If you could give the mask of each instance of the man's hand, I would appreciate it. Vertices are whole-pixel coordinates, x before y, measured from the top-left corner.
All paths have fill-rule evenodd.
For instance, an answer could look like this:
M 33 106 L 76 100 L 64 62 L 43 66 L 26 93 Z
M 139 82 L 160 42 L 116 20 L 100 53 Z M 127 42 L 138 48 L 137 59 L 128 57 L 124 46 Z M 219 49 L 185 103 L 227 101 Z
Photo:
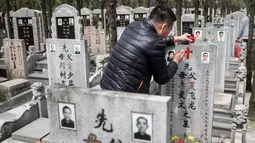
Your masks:
M 185 52 L 186 51 L 182 50 L 178 52 L 177 52 L 173 58 L 173 61 L 177 63 L 178 64 L 181 62 L 185 54 Z
M 190 36 L 190 34 L 186 33 L 184 34 L 183 35 L 174 37 L 174 42 L 177 43 L 183 43 L 188 41 L 191 42 L 193 41 L 189 38 Z

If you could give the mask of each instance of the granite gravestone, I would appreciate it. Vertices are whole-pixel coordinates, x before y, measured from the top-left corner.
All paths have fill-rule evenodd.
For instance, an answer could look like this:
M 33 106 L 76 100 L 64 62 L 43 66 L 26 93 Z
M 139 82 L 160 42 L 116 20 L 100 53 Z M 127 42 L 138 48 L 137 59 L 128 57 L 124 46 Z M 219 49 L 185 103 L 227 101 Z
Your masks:
M 226 69 L 227 51 L 227 45 L 226 38 L 223 36 L 227 34 L 224 30 L 216 28 L 208 27 L 207 29 L 206 36 L 208 43 L 212 43 L 217 45 L 218 48 L 217 55 L 216 73 L 217 73 L 216 79 L 215 92 L 223 93 L 224 92 L 225 74 Z M 220 34 L 220 33 L 223 32 L 223 35 L 221 39 Z
M 75 7 L 65 4 L 63 4 L 57 7 L 56 8 L 52 14 L 52 18 L 51 19 L 52 23 L 51 27 L 52 33 L 52 38 L 55 39 L 82 39 L 82 35 L 81 19 L 78 12 L 75 8 Z
M 141 6 L 139 7 L 138 7 L 134 9 L 133 8 L 134 18 L 133 17 L 134 21 L 142 21 L 146 19 L 147 19 L 147 18 L 149 15 L 149 9 Z
M 39 51 L 40 49 L 40 42 L 42 37 L 40 37 L 39 18 L 38 14 L 35 10 L 26 8 L 22 8 L 13 13 L 13 20 L 14 34 L 14 38 L 17 39 L 24 39 L 27 52 L 29 46 L 35 46 L 36 51 Z
M 211 142 L 212 132 L 213 101 L 214 95 L 215 77 L 216 63 L 217 47 L 214 45 L 203 45 L 199 46 L 195 45 L 180 45 L 175 47 L 174 52 L 178 52 L 180 50 L 185 50 L 186 55 L 183 61 L 179 65 L 178 70 L 174 77 L 167 84 L 163 86 L 161 95 L 172 96 L 172 104 L 170 121 L 171 127 L 170 133 L 171 137 L 176 135 L 178 136 L 182 136 L 186 133 L 194 136 L 200 139 L 205 142 Z M 172 51 L 169 47 L 166 51 L 166 60 L 170 62 L 168 57 L 169 55 L 169 51 Z
M 50 85 L 59 83 L 67 86 L 71 86 L 87 88 L 89 87 L 89 62 L 87 47 L 85 47 L 85 43 L 84 40 L 74 39 L 47 39 L 46 42 L 47 52 L 47 56 L 49 71 L 49 83 Z
M 91 24 L 91 20 L 92 16 L 91 11 L 90 9 L 84 7 L 84 8 L 81 9 L 81 15 L 83 19 L 83 24 L 81 25 L 86 26 L 90 26 Z
M 182 34 L 183 34 L 187 33 L 192 34 L 192 29 L 194 26 L 194 15 L 192 14 L 186 14 L 181 17 L 182 24 L 181 28 L 182 26 Z M 203 16 L 199 16 L 198 25 L 200 26 L 198 26 L 199 28 L 203 27 Z
M 102 54 L 106 54 L 107 50 L 106 52 L 106 37 L 105 30 L 103 29 L 96 29 L 95 27 L 91 27 L 91 54 L 94 55 Z
M 152 143 L 169 143 L 170 137 L 170 128 L 169 124 L 170 110 L 170 97 L 166 97 L 142 95 L 127 93 L 104 91 L 96 91 L 92 89 L 68 88 L 64 87 L 52 86 L 48 89 L 49 116 L 51 121 L 50 137 L 51 135 L 51 142 L 56 143 L 66 142 L 71 143 L 133 143 L 149 142 Z M 66 123 L 62 112 L 69 112 L 71 117 L 70 123 Z M 142 136 L 141 132 L 147 133 Z
M 6 30 L 2 29 L 0 29 L 0 49 L 3 45 L 3 38 L 4 40 L 7 36 Z
M 4 56 L 6 68 L 7 77 L 8 79 L 23 78 L 28 78 L 28 73 L 26 57 L 26 49 L 25 45 L 24 40 L 16 39 L 5 39 L 4 42 Z
M 116 10 L 117 17 L 116 21 L 117 25 L 117 40 L 119 40 L 122 34 L 125 29 L 125 27 L 127 27 L 132 21 L 133 23 L 133 18 L 132 9 L 126 6 L 120 5 L 122 6 L 117 7 Z

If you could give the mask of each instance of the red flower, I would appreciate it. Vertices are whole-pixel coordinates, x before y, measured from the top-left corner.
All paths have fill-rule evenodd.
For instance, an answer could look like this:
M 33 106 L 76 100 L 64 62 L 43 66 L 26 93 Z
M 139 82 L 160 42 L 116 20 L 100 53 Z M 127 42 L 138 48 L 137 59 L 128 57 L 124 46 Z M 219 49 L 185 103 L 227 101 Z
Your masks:
M 180 140 L 175 140 L 175 143 L 184 143 L 184 140 L 178 139 Z

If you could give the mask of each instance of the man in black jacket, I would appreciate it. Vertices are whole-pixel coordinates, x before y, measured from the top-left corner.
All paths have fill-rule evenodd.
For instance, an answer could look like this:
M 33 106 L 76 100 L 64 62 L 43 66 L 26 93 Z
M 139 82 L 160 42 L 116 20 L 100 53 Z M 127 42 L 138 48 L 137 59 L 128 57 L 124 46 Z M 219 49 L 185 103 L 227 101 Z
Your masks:
M 164 84 L 168 82 L 174 75 L 177 71 L 179 62 L 183 59 L 185 53 L 184 51 L 180 51 L 176 53 L 172 61 L 167 66 L 165 58 L 166 40 L 169 45 L 173 45 L 177 43 L 190 41 L 189 34 L 185 34 L 181 36 L 177 37 L 167 37 L 172 28 L 176 20 L 176 16 L 171 9 L 165 6 L 156 6 L 152 11 L 148 19 L 148 20 L 136 22 L 131 23 L 124 31 L 122 35 L 117 43 L 113 49 L 106 68 L 101 81 L 100 85 L 103 90 L 109 90 L 149 94 L 149 88 L 152 74 L 155 81 L 159 84 Z M 167 38 L 168 40 L 163 39 Z

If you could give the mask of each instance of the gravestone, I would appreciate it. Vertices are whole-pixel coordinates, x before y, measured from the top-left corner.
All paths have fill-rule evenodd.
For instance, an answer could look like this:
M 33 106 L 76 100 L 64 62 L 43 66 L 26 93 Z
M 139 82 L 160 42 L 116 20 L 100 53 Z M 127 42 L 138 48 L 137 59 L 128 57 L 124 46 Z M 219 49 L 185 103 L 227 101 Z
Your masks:
M 28 73 L 26 57 L 26 49 L 25 45 L 24 40 L 18 39 L 5 39 L 4 42 L 4 57 L 5 61 L 7 78 L 9 79 L 22 78 L 28 78 Z
M 80 17 L 78 15 L 78 11 L 72 6 L 66 4 L 62 4 L 54 10 L 52 20 L 52 39 L 47 39 L 46 42 L 47 54 L 47 58 L 49 70 L 49 85 L 56 84 L 62 84 L 68 86 L 82 87 L 89 88 L 89 63 L 90 63 L 88 50 L 85 44 L 85 41 L 80 39 L 82 38 L 81 29 Z
M 212 43 L 217 45 L 218 49 L 217 54 L 216 74 L 217 73 L 216 79 L 215 92 L 223 93 L 224 91 L 225 76 L 227 55 L 227 42 L 225 36 L 226 38 L 227 34 L 224 30 L 225 29 L 221 29 L 209 27 L 207 29 L 206 36 L 208 43 Z M 221 31 L 222 32 L 223 32 L 223 39 L 221 39 L 219 35 Z
M 47 53 L 47 57 L 49 70 L 49 83 L 50 85 L 59 83 L 68 86 L 73 86 L 87 88 L 89 87 L 89 69 L 88 54 L 87 47 L 85 47 L 85 43 L 84 40 L 74 39 L 47 39 L 46 41 Z
M 91 27 L 91 53 L 92 55 L 105 54 L 107 53 L 106 46 L 106 37 L 105 30 L 100 28 L 96 29 L 95 27 Z
M 90 9 L 84 7 L 84 8 L 81 9 L 81 16 L 83 19 L 83 24 L 81 25 L 86 26 L 90 26 L 91 24 L 91 20 L 92 16 L 91 11 Z M 85 35 L 87 34 L 86 32 Z
M 161 94 L 167 96 L 172 96 L 172 104 L 170 122 L 170 131 L 171 137 L 176 135 L 178 136 L 182 136 L 186 133 L 195 137 L 199 138 L 205 142 L 211 142 L 212 134 L 213 99 L 215 93 L 214 88 L 215 84 L 216 64 L 217 49 L 216 45 L 179 45 L 175 47 L 174 52 L 178 52 L 180 50 L 185 50 L 186 55 L 182 62 L 179 64 L 177 73 L 175 75 L 166 85 L 163 85 Z M 168 61 L 168 52 L 174 49 L 168 48 L 166 51 L 166 58 Z
M 65 4 L 59 5 L 61 6 L 56 7 L 52 14 L 52 18 L 51 19 L 52 23 L 51 27 L 52 31 L 52 38 L 55 39 L 82 39 L 81 29 L 82 31 L 81 23 L 81 19 L 78 12 L 75 8 L 75 7 Z
M 51 121 L 50 132 L 51 142 L 54 143 L 60 142 L 77 143 L 137 143 L 143 142 L 160 143 L 169 143 L 170 137 L 170 128 L 169 124 L 170 110 L 170 97 L 165 97 L 144 95 L 106 91 L 98 91 L 91 89 L 69 88 L 57 86 L 51 86 L 48 90 L 49 116 Z M 63 114 L 63 110 L 71 113 L 71 123 L 66 124 Z M 139 133 L 145 131 L 145 136 Z
M 192 34 L 192 29 L 194 26 L 194 15 L 192 14 L 186 14 L 181 17 L 182 24 L 181 28 L 182 26 L 182 34 L 183 34 L 187 33 Z M 198 26 L 199 28 L 203 27 L 204 19 L 203 21 L 204 17 L 203 16 L 199 16 L 198 25 L 200 26 Z
M 117 39 L 118 41 L 125 28 L 126 27 L 132 22 L 133 22 L 133 15 L 132 11 L 129 7 L 121 5 L 122 6 L 117 7 L 116 10 L 117 17 L 116 21 L 117 25 Z
M 134 21 L 142 21 L 148 18 L 149 16 L 149 9 L 141 6 L 139 7 L 138 7 L 134 9 L 133 10 L 134 16 L 133 20 L 134 18 Z
M 13 13 L 13 19 L 14 37 L 16 39 L 24 39 L 25 44 L 27 52 L 29 46 L 35 46 L 36 51 L 39 51 L 40 49 L 40 42 L 41 38 L 40 35 L 39 18 L 38 14 L 35 10 L 26 8 L 21 8 Z

